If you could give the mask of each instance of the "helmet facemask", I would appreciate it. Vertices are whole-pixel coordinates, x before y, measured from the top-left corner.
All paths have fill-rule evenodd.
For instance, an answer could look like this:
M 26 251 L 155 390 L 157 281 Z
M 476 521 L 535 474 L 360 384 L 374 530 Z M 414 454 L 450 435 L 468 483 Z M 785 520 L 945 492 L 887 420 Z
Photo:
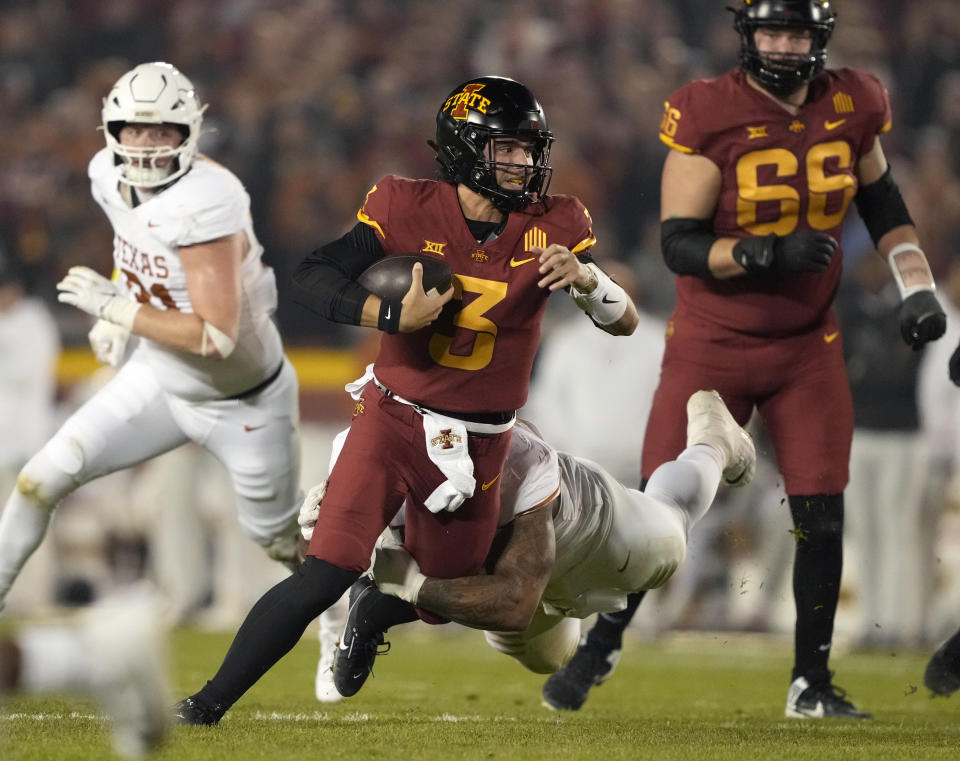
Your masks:
M 546 194 L 552 177 L 552 167 L 548 165 L 552 138 L 539 133 L 511 132 L 479 129 L 471 125 L 465 125 L 463 140 L 474 146 L 475 159 L 460 181 L 476 192 L 490 199 L 499 210 L 507 212 L 519 210 L 532 203 L 539 203 Z M 496 151 L 497 142 L 503 140 L 514 140 L 531 145 L 532 163 L 528 164 L 513 163 L 497 160 Z M 506 188 L 498 179 L 504 175 L 516 175 Z
M 124 182 L 136 187 L 146 188 L 157 187 L 170 183 L 188 171 L 196 154 L 205 105 L 201 106 L 190 81 L 170 64 L 157 62 L 142 64 L 121 77 L 104 100 L 102 115 L 102 126 L 107 146 L 113 153 Z M 126 124 L 166 124 L 176 127 L 183 137 L 178 146 L 133 146 L 120 144 L 120 131 Z
M 740 66 L 765 89 L 775 96 L 782 97 L 792 94 L 808 83 L 825 67 L 827 43 L 832 33 L 836 18 L 827 0 L 746 0 L 740 9 L 731 9 L 735 15 L 734 27 L 741 37 Z M 760 52 L 756 47 L 755 32 L 760 28 L 808 30 L 811 35 L 810 53 L 774 53 Z

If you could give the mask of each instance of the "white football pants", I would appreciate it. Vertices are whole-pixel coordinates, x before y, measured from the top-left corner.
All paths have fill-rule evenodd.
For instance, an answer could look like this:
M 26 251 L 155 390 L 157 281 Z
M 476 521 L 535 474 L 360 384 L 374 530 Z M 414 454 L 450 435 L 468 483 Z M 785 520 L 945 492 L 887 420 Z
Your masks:
M 191 402 L 164 393 L 147 363 L 132 357 L 104 387 L 79 408 L 50 440 L 23 468 L 0 518 L 0 604 L 28 557 L 42 541 L 54 508 L 62 498 L 90 480 L 141 463 L 192 440 L 212 453 L 226 468 L 234 489 L 239 523 L 247 535 L 276 557 L 277 544 L 289 545 L 298 532 L 300 455 L 298 389 L 295 371 L 287 359 L 279 376 L 258 395 L 244 399 Z

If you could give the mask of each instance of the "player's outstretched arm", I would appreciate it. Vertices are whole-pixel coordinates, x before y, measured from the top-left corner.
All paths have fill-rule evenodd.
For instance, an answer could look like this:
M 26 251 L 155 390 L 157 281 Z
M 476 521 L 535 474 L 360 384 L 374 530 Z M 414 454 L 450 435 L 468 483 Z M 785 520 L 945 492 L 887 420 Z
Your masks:
M 542 507 L 519 516 L 501 530 L 488 561 L 488 574 L 450 579 L 424 577 L 409 565 L 416 562 L 402 547 L 397 548 L 402 555 L 383 556 L 379 548 L 375 555 L 372 569 L 374 577 L 383 592 L 401 597 L 423 609 L 470 627 L 493 631 L 522 631 L 527 628 L 540 603 L 540 599 L 553 570 L 555 554 L 552 512 L 554 505 L 553 501 Z

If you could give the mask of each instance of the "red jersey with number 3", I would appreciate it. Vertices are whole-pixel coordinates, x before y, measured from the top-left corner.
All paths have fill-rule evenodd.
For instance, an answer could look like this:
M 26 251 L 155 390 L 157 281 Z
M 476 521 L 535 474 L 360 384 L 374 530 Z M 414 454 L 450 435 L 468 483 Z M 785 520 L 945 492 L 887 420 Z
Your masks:
M 533 361 L 539 342 L 542 317 L 550 290 L 537 286 L 540 277 L 538 257 L 530 249 L 558 243 L 579 254 L 595 244 L 590 215 L 579 200 L 569 195 L 548 196 L 543 202 L 509 214 L 505 228 L 494 240 L 480 245 L 472 235 L 463 216 L 454 185 L 445 182 L 407 179 L 391 175 L 382 179 L 369 192 L 357 218 L 374 229 L 387 255 L 422 253 L 442 258 L 455 272 L 455 296 L 432 325 L 412 333 L 383 334 L 374 369 L 379 380 L 396 394 L 433 408 L 464 413 L 504 412 L 519 409 L 526 400 Z
M 772 233 L 782 236 L 798 231 L 823 231 L 840 241 L 843 220 L 857 190 L 856 167 L 860 158 L 872 149 L 877 135 L 889 129 L 891 118 L 887 91 L 875 76 L 851 69 L 826 70 L 811 82 L 807 101 L 795 117 L 768 96 L 751 86 L 739 68 L 715 79 L 693 81 L 669 96 L 660 128 L 660 138 L 672 148 L 682 152 L 703 155 L 719 167 L 722 177 L 718 203 L 712 220 L 715 234 L 724 237 L 762 236 Z M 744 276 L 726 280 L 711 280 L 690 276 L 678 276 L 675 318 L 693 317 L 749 334 L 774 336 L 798 333 L 819 325 L 835 294 L 841 273 L 841 256 L 837 254 L 826 272 Z

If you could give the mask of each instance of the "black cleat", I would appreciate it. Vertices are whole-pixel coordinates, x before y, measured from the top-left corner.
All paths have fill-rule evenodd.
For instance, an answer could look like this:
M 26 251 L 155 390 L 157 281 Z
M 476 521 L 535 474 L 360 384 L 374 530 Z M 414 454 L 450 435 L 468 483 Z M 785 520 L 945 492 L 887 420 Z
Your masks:
M 388 653 L 391 644 L 384 641 L 383 632 L 366 633 L 363 628 L 365 605 L 375 601 L 377 588 L 374 581 L 366 576 L 362 576 L 351 586 L 349 599 L 350 605 L 344 630 L 341 635 L 335 660 L 333 678 L 336 689 L 343 697 L 351 697 L 359 691 L 369 675 L 373 674 L 373 665 L 377 655 Z
M 545 707 L 556 710 L 578 710 L 585 702 L 592 687 L 601 684 L 611 676 L 620 658 L 621 649 L 610 650 L 584 642 L 578 648 L 571 660 L 547 679 L 542 689 L 542 702 Z
M 948 696 L 960 689 L 960 658 L 957 653 L 960 649 L 960 630 L 934 653 L 927 666 L 924 675 L 924 683 L 935 695 Z
M 812 684 L 804 677 L 798 677 L 789 685 L 785 712 L 785 716 L 793 718 L 810 718 L 873 719 L 872 714 L 858 710 L 850 701 L 846 700 L 846 693 L 843 689 L 833 685 L 829 678 L 825 681 Z
M 173 711 L 174 719 L 178 724 L 193 725 L 214 726 L 218 724 L 225 712 L 224 708 L 219 705 L 208 707 L 202 705 L 193 697 L 188 697 L 175 704 Z

